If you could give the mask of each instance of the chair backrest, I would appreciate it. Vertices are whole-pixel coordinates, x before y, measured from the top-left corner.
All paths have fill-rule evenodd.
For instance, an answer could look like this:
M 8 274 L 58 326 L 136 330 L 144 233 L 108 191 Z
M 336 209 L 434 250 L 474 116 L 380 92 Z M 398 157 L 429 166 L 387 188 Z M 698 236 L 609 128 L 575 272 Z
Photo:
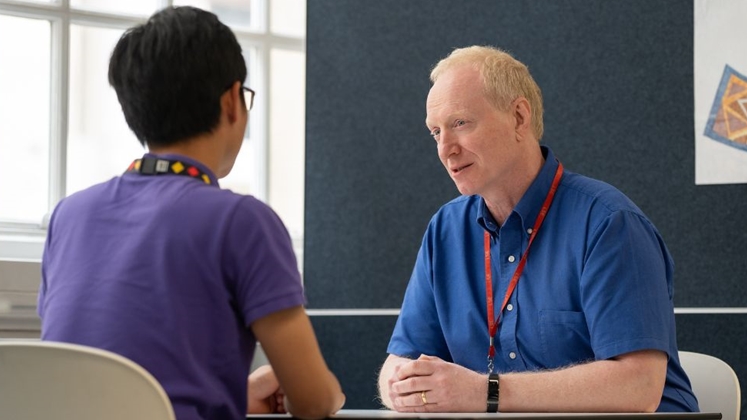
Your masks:
M 689 378 L 694 392 L 698 400 L 701 412 L 720 412 L 724 420 L 740 420 L 741 398 L 741 391 L 739 381 L 733 369 L 724 361 L 716 357 L 700 353 L 685 351 L 679 351 L 679 358 L 682 366 Z
M 36 341 L 0 341 L 0 418 L 32 420 L 52 419 L 61 420 L 99 420 L 103 419 L 118 420 L 175 420 L 175 415 L 170 400 L 159 383 L 143 368 L 127 358 L 108 351 L 85 346 L 63 343 Z

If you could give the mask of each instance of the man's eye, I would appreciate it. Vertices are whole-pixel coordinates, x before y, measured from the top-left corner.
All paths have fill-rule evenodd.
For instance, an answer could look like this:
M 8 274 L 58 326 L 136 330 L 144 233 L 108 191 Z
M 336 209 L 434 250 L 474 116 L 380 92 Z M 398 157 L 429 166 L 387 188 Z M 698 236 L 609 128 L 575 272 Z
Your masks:
M 440 133 L 440 130 L 434 130 L 430 132 L 430 134 L 434 139 L 438 139 L 437 138 Z
M 456 127 L 465 125 L 466 123 L 466 121 L 464 120 L 457 120 L 455 123 L 455 125 Z

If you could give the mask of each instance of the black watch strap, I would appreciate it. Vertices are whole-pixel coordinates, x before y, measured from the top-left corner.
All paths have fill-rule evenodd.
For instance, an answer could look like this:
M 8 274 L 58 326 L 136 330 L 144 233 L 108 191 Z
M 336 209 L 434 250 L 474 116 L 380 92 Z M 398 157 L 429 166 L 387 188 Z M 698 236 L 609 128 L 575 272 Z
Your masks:
M 487 405 L 487 412 L 492 413 L 498 412 L 499 404 L 499 392 L 500 388 L 499 383 L 499 374 L 490 374 L 488 377 Z

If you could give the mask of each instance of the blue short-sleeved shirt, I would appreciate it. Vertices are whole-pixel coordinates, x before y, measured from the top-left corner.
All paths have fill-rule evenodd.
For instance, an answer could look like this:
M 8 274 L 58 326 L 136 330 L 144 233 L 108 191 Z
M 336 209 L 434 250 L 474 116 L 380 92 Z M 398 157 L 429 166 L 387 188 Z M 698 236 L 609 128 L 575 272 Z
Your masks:
M 504 311 L 496 338 L 495 370 L 500 373 L 552 369 L 589 361 L 607 359 L 637 350 L 654 349 L 666 352 L 669 357 L 665 389 L 658 411 L 697 411 L 698 407 L 687 377 L 678 361 L 673 304 L 672 259 L 659 233 L 642 212 L 620 191 L 609 185 L 566 170 L 545 220 L 530 249 L 525 269 Z M 512 276 L 527 245 L 533 225 L 552 183 L 558 164 L 550 149 L 542 146 L 546 161 L 540 173 L 502 226 L 497 225 L 480 196 L 461 196 L 444 205 L 433 217 L 427 228 L 388 349 L 389 353 L 414 359 L 422 354 L 433 355 L 479 372 L 487 372 L 488 335 L 483 240 L 484 230 L 490 231 L 494 302 L 498 311 Z
M 43 258 L 38 310 L 42 320 L 42 339 L 75 343 L 106 349 L 130 358 L 154 375 L 171 399 L 177 418 L 181 420 L 244 418 L 247 401 L 247 377 L 255 343 L 249 324 L 274 312 L 304 304 L 304 295 L 289 235 L 278 216 L 267 206 L 253 197 L 240 195 L 219 188 L 213 172 L 199 163 L 183 156 L 163 155 L 196 167 L 209 176 L 212 186 L 187 176 L 167 175 L 150 176 L 128 173 L 70 196 L 59 203 L 51 219 Z

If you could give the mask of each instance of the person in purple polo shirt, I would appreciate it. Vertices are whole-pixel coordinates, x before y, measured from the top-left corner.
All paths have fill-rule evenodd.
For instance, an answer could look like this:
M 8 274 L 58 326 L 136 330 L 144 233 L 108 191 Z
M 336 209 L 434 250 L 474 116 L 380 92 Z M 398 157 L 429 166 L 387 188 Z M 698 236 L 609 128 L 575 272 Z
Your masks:
M 169 7 L 153 15 L 147 22 L 127 30 L 117 44 L 110 58 L 109 80 L 116 92 L 128 125 L 148 152 L 117 177 L 67 197 L 58 204 L 51 218 L 43 258 L 38 310 L 42 320 L 42 339 L 88 345 L 116 352 L 143 366 L 159 381 L 171 399 L 178 420 L 243 418 L 245 414 L 287 411 L 300 418 L 323 418 L 337 411 L 345 401 L 340 385 L 325 363 L 304 308 L 305 298 L 288 231 L 275 213 L 259 200 L 219 188 L 218 179 L 230 173 L 242 143 L 255 92 L 242 85 L 247 73 L 241 49 L 233 33 L 211 13 L 190 7 Z M 260 342 L 273 368 L 264 368 L 248 376 L 256 341 Z
M 433 83 L 426 102 L 427 126 L 436 143 L 438 156 L 462 195 L 446 204 L 429 221 L 379 378 L 380 398 L 387 407 L 406 412 L 478 412 L 482 411 L 589 412 L 698 411 L 697 401 L 678 359 L 673 304 L 673 262 L 661 236 L 639 208 L 613 186 L 565 170 L 549 148 L 539 144 L 543 131 L 541 92 L 524 64 L 497 48 L 476 46 L 456 50 L 436 65 L 430 76 Z

